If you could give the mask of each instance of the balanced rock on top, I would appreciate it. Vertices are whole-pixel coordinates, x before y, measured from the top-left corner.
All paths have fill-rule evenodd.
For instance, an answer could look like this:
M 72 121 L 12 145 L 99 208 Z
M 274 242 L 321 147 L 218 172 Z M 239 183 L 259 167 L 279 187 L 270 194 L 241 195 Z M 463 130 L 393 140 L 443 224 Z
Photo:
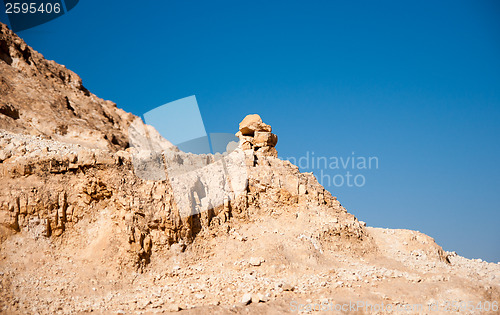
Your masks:
M 239 125 L 239 131 L 236 135 L 240 140 L 240 147 L 244 150 L 252 150 L 265 155 L 277 156 L 277 152 L 275 148 L 278 140 L 277 135 L 271 133 L 272 127 L 264 123 L 259 115 L 255 114 L 247 115 Z
M 251 115 L 247 115 L 239 125 L 239 131 L 240 131 L 242 135 L 249 136 L 254 136 L 255 131 L 271 132 L 272 130 L 271 126 L 268 125 L 264 123 L 263 122 L 261 118 L 258 114 L 253 114 Z

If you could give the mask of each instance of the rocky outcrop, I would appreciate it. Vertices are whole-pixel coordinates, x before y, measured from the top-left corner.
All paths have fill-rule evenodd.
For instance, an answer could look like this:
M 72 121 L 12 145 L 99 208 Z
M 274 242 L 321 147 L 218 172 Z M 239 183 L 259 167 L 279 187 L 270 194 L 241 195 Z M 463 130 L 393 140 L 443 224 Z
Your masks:
M 3 179 L 0 189 L 0 221 L 2 240 L 16 232 L 30 231 L 34 219 L 44 232 L 38 234 L 47 237 L 60 237 L 64 231 L 85 218 L 106 209 L 122 213 L 128 236 L 124 242 L 130 242 L 131 261 L 141 269 L 149 262 L 152 250 L 160 251 L 168 248 L 175 243 L 190 244 L 201 230 L 215 229 L 229 222 L 231 218 L 238 220 L 249 220 L 274 212 L 287 212 L 294 208 L 322 208 L 324 212 L 337 218 L 345 217 L 345 221 L 339 221 L 321 233 L 331 235 L 360 238 L 364 235 L 362 227 L 353 216 L 349 215 L 336 199 L 318 183 L 311 173 L 301 174 L 297 167 L 287 162 L 251 149 L 245 153 L 245 171 L 248 175 L 248 184 L 242 194 L 215 207 L 187 216 L 175 201 L 174 192 L 168 180 L 152 181 L 142 180 L 135 175 L 130 149 L 116 152 L 87 148 L 81 145 L 65 144 L 35 136 L 14 134 L 0 131 L 0 155 L 4 157 L 0 165 L 0 173 Z M 200 198 L 197 193 L 193 200 Z
M 263 122 L 260 116 L 256 114 L 247 115 L 239 125 L 239 132 L 235 134 L 240 140 L 239 146 L 243 151 L 251 150 L 256 151 L 258 155 L 270 156 L 277 157 L 277 152 L 275 148 L 278 141 L 277 135 L 271 133 L 272 129 L 271 127 Z
M 247 115 L 239 125 L 239 131 L 241 135 L 248 136 L 253 136 L 256 131 L 267 132 L 271 132 L 272 130 L 271 126 L 268 125 L 264 123 L 263 122 L 261 118 L 258 114 L 250 114 L 252 115 Z

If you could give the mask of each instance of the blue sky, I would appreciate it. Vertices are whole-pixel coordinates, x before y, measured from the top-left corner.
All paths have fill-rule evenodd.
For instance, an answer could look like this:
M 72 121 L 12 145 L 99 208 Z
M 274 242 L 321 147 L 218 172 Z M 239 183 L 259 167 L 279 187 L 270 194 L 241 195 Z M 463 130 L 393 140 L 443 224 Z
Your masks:
M 272 1 L 173 1 L 109 2 L 85 0 L 67 14 L 48 23 L 18 34 L 47 57 L 67 66 L 81 76 L 86 87 L 98 96 L 115 101 L 119 107 L 139 115 L 165 103 L 193 95 L 197 99 L 207 132 L 236 132 L 238 124 L 247 113 L 259 113 L 279 136 L 278 151 L 281 157 L 301 157 L 308 152 L 327 157 L 376 156 L 379 161 L 378 169 L 350 171 L 364 175 L 367 183 L 362 187 L 327 187 L 349 211 L 372 226 L 419 230 L 433 237 L 447 250 L 454 250 L 467 257 L 500 262 L 500 206 L 498 200 L 500 189 L 499 141 L 500 129 L 500 8 L 499 1 Z M 329 169 L 323 171 L 332 176 L 346 171 Z

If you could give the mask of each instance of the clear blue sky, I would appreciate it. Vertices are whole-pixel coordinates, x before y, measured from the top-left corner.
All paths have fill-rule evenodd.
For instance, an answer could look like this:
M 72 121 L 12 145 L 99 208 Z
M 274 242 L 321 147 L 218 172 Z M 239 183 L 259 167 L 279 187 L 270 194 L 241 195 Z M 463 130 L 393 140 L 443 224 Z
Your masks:
M 500 262 L 500 146 L 500 2 L 496 1 L 196 1 L 108 1 L 84 0 L 67 14 L 46 24 L 19 33 L 28 43 L 47 57 L 67 66 L 81 76 L 86 87 L 98 96 L 115 101 L 120 107 L 139 115 L 165 103 L 195 94 L 208 132 L 236 132 L 238 123 L 248 113 L 259 113 L 279 136 L 278 150 L 281 157 L 299 157 L 313 151 L 318 156 L 349 157 L 353 151 L 358 156 L 378 156 L 380 168 L 358 172 L 366 177 L 365 187 L 327 187 L 351 213 L 373 226 L 419 230 L 433 237 L 447 250 L 454 250 L 467 257 Z M 331 176 L 339 170 L 325 170 Z

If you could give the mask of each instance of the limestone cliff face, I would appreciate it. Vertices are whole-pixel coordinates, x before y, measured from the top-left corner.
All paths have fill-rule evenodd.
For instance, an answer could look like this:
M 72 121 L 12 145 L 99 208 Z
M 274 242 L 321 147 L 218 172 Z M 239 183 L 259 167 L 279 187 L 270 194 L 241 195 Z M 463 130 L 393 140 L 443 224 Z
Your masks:
M 363 227 L 318 183 L 313 175 L 300 173 L 297 168 L 288 162 L 251 150 L 246 155 L 249 178 L 248 185 L 242 195 L 215 208 L 190 216 L 183 216 L 175 201 L 169 180 L 153 181 L 142 180 L 135 175 L 130 150 L 113 152 L 43 139 L 35 136 L 14 134 L 0 131 L 0 174 L 2 181 L 0 188 L 0 228 L 2 240 L 15 232 L 37 231 L 37 236 L 52 238 L 61 236 L 66 230 L 70 230 L 81 221 L 91 221 L 103 211 L 108 211 L 117 223 L 117 235 L 123 234 L 122 248 L 130 252 L 130 257 L 140 268 L 149 262 L 152 251 L 166 249 L 175 243 L 190 244 L 201 231 L 219 230 L 221 226 L 228 226 L 232 220 L 252 220 L 256 218 L 308 210 L 313 211 L 332 225 L 320 224 L 326 234 L 357 238 L 364 236 Z

